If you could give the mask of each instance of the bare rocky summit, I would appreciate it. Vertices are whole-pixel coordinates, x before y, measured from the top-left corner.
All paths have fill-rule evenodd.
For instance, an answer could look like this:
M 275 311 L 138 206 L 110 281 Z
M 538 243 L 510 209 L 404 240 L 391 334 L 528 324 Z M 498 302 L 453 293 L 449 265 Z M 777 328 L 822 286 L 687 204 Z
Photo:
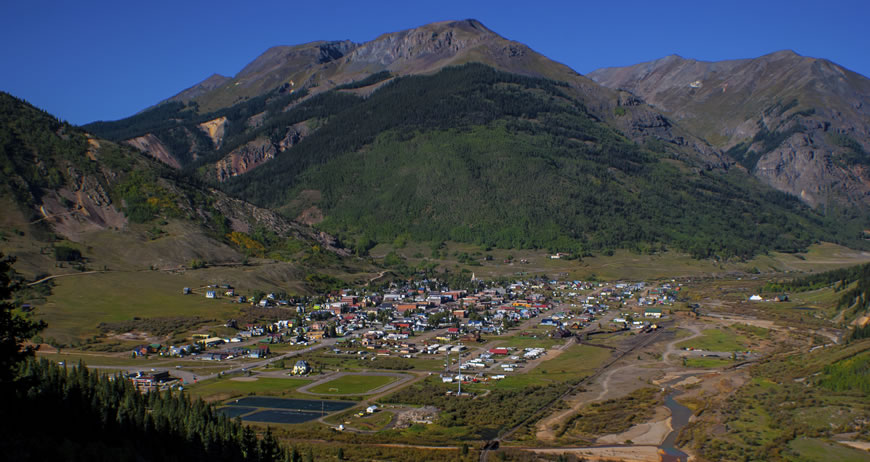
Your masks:
M 560 63 L 551 60 L 521 43 L 504 38 L 473 19 L 432 23 L 412 29 L 384 34 L 370 41 L 359 44 L 349 41 L 318 41 L 300 45 L 271 47 L 231 78 L 215 76 L 167 100 L 195 104 L 200 114 L 218 110 L 276 91 L 280 94 L 291 94 L 304 89 L 306 96 L 286 107 L 285 111 L 304 100 L 342 85 L 353 84 L 377 73 L 386 72 L 395 77 L 436 73 L 443 68 L 473 62 L 482 63 L 499 70 L 526 76 L 547 78 L 568 84 L 566 91 L 583 102 L 587 110 L 614 125 L 638 143 L 663 142 L 681 159 L 700 167 L 713 168 L 727 167 L 730 163 L 721 153 L 661 112 L 638 99 L 625 98 L 626 94 L 607 89 Z M 291 147 L 308 133 L 304 130 L 287 126 L 287 135 L 279 142 L 262 139 L 248 141 L 220 160 L 214 168 L 220 181 L 246 172 L 274 158 Z M 136 139 L 131 144 L 174 167 L 184 166 L 186 160 L 168 159 L 163 151 L 151 152 L 150 146 L 160 147 L 159 141 L 149 138 L 150 145 Z M 246 126 L 253 128 L 269 122 L 267 114 L 259 113 L 247 118 Z M 367 97 L 382 85 L 383 81 L 359 89 L 347 90 Z M 201 156 L 197 146 L 191 146 L 185 157 L 192 160 Z M 221 144 L 209 133 L 216 150 Z
M 801 56 L 787 49 L 757 58 L 715 62 L 705 62 L 674 56 L 632 66 L 596 70 L 588 76 L 609 88 L 623 90 L 664 111 L 674 120 L 713 145 L 727 151 L 729 156 L 771 186 L 799 197 L 810 205 L 821 206 L 836 203 L 870 205 L 870 179 L 867 175 L 870 146 L 870 80 L 827 60 Z

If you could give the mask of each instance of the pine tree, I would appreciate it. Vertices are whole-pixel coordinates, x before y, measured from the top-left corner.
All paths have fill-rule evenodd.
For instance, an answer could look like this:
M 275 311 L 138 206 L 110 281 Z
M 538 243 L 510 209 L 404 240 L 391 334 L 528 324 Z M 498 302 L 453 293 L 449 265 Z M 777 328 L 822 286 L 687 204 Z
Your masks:
M 270 428 L 267 427 L 267 429 L 263 437 L 258 444 L 259 462 L 275 462 L 279 461 L 280 453 L 281 455 L 280 448 L 277 441 L 274 437 Z
M 15 257 L 7 257 L 0 253 L 0 388 L 10 386 L 16 375 L 20 362 L 29 356 L 33 356 L 33 351 L 23 346 L 24 341 L 34 336 L 46 326 L 44 322 L 40 321 L 36 322 L 13 313 L 14 306 L 10 301 L 13 293 L 18 287 L 18 283 L 12 280 L 13 273 L 12 266 L 15 261 Z

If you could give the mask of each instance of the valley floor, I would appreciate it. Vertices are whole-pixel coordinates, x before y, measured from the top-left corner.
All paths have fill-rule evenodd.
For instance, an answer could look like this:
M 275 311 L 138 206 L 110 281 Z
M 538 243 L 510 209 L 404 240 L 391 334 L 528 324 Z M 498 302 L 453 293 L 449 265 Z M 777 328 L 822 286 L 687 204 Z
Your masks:
M 221 361 L 165 357 L 131 358 L 127 346 L 159 338 L 148 336 L 116 337 L 82 348 L 41 345 L 38 356 L 69 365 L 82 361 L 92 368 L 113 372 L 168 370 L 188 394 L 224 406 L 244 419 L 263 412 L 286 416 L 284 401 L 234 408 L 233 401 L 250 396 L 309 402 L 350 402 L 348 409 L 318 413 L 307 423 L 245 421 L 260 428 L 269 425 L 285 442 L 325 457 L 341 446 L 347 458 L 409 460 L 430 458 L 446 460 L 552 460 L 564 455 L 594 460 L 714 460 L 713 454 L 727 458 L 764 459 L 756 445 L 781 448 L 770 460 L 808 460 L 824 447 L 836 448 L 837 460 L 870 460 L 866 422 L 870 420 L 870 409 L 861 394 L 825 393 L 824 368 L 868 353 L 870 340 L 847 344 L 834 306 L 837 296 L 830 288 L 791 294 L 787 302 L 748 300 L 765 282 L 786 273 L 755 274 L 724 269 L 720 272 L 647 279 L 647 292 L 669 283 L 679 286 L 680 301 L 663 307 L 664 316 L 652 331 L 602 329 L 618 317 L 643 311 L 635 298 L 621 301 L 569 338 L 551 338 L 541 319 L 556 313 L 568 313 L 567 323 L 579 312 L 574 298 L 554 295 L 552 311 L 527 319 L 499 335 L 484 335 L 479 342 L 466 342 L 461 355 L 416 354 L 411 357 L 362 355 L 361 335 L 325 339 L 305 345 L 276 345 L 270 358 Z M 58 278 L 44 312 L 56 327 L 69 322 L 64 306 L 77 296 L 77 288 L 122 286 L 125 274 L 94 274 Z M 865 255 L 822 245 L 800 260 L 786 254 L 758 258 L 770 267 L 807 269 L 815 261 L 820 269 L 867 260 Z M 177 290 L 177 276 L 146 272 L 146 280 L 167 279 L 152 288 L 152 302 L 136 301 L 144 318 L 150 303 L 174 299 L 164 293 Z M 238 307 L 197 298 L 198 316 L 216 316 L 195 329 L 223 332 L 215 322 Z M 797 384 L 811 391 L 813 402 L 797 402 L 781 415 L 765 406 L 769 393 L 793 398 Z M 595 263 L 594 272 L 606 273 L 619 264 L 631 273 L 654 263 L 650 257 L 618 255 L 610 263 Z M 499 357 L 486 364 L 482 359 L 500 347 L 516 352 L 539 347 L 544 353 L 528 362 Z M 447 327 L 415 334 L 409 341 L 419 345 L 443 342 Z M 587 271 L 588 261 L 551 263 L 537 270 Z M 462 383 L 462 395 L 457 395 L 458 383 L 441 380 L 461 373 L 489 378 Z M 792 378 L 786 385 L 772 380 L 772 364 L 787 364 L 781 374 Z M 835 432 L 803 427 L 809 418 L 831 422 Z M 300 358 L 313 367 L 302 377 L 287 375 Z M 576 299 L 599 296 L 611 283 L 577 293 Z M 786 439 L 774 420 L 781 419 L 800 436 Z M 75 302 L 99 314 L 99 296 Z M 489 425 L 482 415 L 521 415 Z M 803 356 L 817 368 L 804 370 L 794 360 Z M 484 367 L 471 371 L 465 366 L 478 361 Z M 255 346 L 255 338 L 238 346 Z

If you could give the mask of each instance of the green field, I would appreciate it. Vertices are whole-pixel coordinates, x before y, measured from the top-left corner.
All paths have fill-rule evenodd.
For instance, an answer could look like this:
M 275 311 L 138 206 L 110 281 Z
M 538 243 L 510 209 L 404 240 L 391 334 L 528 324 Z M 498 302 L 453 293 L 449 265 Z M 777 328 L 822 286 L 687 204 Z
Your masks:
M 417 358 L 404 358 L 393 356 L 386 357 L 376 356 L 372 359 L 371 355 L 365 358 L 354 355 L 339 355 L 320 351 L 303 355 L 298 358 L 308 361 L 316 371 L 322 366 L 323 371 L 351 371 L 378 370 L 399 371 L 406 370 L 437 371 L 443 369 L 443 356 L 428 355 Z M 288 362 L 287 367 L 293 367 Z
M 870 452 L 848 447 L 838 444 L 817 439 L 799 438 L 791 442 L 788 447 L 795 454 L 786 454 L 788 460 L 799 462 L 821 461 L 822 460 L 829 462 L 863 462 L 870 461 Z
M 155 317 L 194 316 L 216 320 L 219 325 L 238 311 L 239 305 L 229 303 L 227 299 L 209 300 L 202 295 L 182 295 L 182 287 L 197 288 L 199 283 L 189 276 L 156 272 L 120 272 L 116 273 L 86 274 L 55 279 L 53 294 L 46 304 L 38 307 L 38 313 L 49 325 L 42 335 L 46 338 L 53 337 L 64 343 L 98 334 L 98 323 L 130 320 L 136 317 L 144 318 Z
M 390 412 L 380 411 L 373 414 L 362 417 L 353 417 L 350 421 L 350 425 L 355 428 L 368 431 L 378 431 L 382 429 L 386 426 L 393 420 L 394 414 Z
M 685 366 L 689 368 L 713 368 L 730 365 L 734 364 L 734 362 L 728 359 L 716 358 L 687 358 L 685 362 Z
M 192 396 L 202 398 L 207 401 L 213 401 L 222 400 L 244 395 L 277 396 L 285 396 L 289 394 L 295 397 L 300 396 L 293 393 L 297 389 L 313 382 L 312 380 L 291 378 L 258 378 L 252 381 L 240 381 L 227 378 L 218 378 L 186 386 L 185 391 Z
M 733 329 L 724 328 L 722 329 L 705 329 L 702 336 L 676 344 L 677 348 L 692 348 L 705 351 L 740 351 L 745 350 L 748 339 L 742 335 L 736 334 Z
M 533 336 L 523 336 L 518 333 L 502 341 L 498 342 L 498 347 L 510 347 L 522 349 L 527 348 L 544 348 L 549 349 L 557 345 L 564 344 L 566 340 L 549 338 L 545 332 L 535 333 Z
M 780 271 L 818 271 L 865 263 L 869 260 L 864 253 L 829 243 L 813 244 L 800 260 L 793 254 L 773 252 L 768 255 L 760 255 L 747 262 L 717 262 L 693 258 L 687 254 L 672 251 L 651 255 L 633 253 L 626 250 L 615 250 L 612 256 L 597 255 L 579 260 L 549 259 L 549 253 L 541 250 L 501 249 L 482 250 L 478 245 L 448 242 L 440 252 L 439 258 L 431 258 L 432 251 L 428 243 L 409 242 L 404 247 L 398 248 L 388 244 L 380 244 L 370 250 L 370 254 L 377 259 L 393 251 L 407 259 L 407 263 L 417 265 L 424 262 L 436 264 L 439 268 L 466 269 L 473 272 L 479 277 L 501 277 L 518 275 L 563 274 L 572 279 L 588 279 L 592 274 L 604 280 L 666 278 L 683 275 L 693 275 L 726 271 L 747 271 L 757 269 L 763 272 Z M 456 253 L 479 254 L 475 258 L 481 266 L 469 265 L 456 259 Z M 512 263 L 504 263 L 508 257 L 513 257 Z M 488 254 L 493 260 L 484 260 Z M 529 263 L 519 263 L 524 259 Z
M 362 394 L 381 387 L 398 380 L 393 376 L 378 376 L 366 375 L 348 374 L 316 386 L 308 390 L 313 393 L 326 395 L 337 394 L 345 395 L 350 394 Z
M 124 354 L 120 355 L 116 354 L 93 354 L 72 350 L 62 349 L 59 355 L 54 349 L 48 348 L 46 352 L 41 350 L 37 353 L 37 359 L 45 359 L 55 362 L 65 362 L 67 366 L 77 365 L 79 361 L 90 366 L 117 366 L 118 369 L 128 369 L 137 367 L 146 368 L 166 368 L 173 367 L 177 365 L 198 365 L 194 362 L 189 360 L 182 360 L 178 358 L 160 358 L 159 356 L 150 358 L 131 358 L 129 354 Z
M 522 368 L 494 384 L 494 389 L 520 389 L 532 385 L 541 385 L 551 383 L 558 383 L 580 378 L 591 374 L 611 356 L 610 350 L 584 345 L 572 345 L 555 358 L 540 363 L 536 368 L 529 370 Z

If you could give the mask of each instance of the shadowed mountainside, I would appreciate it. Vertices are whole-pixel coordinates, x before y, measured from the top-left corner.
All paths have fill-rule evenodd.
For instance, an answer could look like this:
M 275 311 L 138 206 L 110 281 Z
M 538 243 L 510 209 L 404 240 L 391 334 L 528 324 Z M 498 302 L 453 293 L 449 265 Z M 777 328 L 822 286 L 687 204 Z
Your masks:
M 763 181 L 779 190 L 796 195 L 810 205 L 857 204 L 863 207 L 870 205 L 870 154 L 870 80 L 827 60 L 801 56 L 791 51 L 781 51 L 758 58 L 713 62 L 705 62 L 673 56 L 631 66 L 596 70 L 588 76 L 611 89 L 622 89 L 665 111 L 670 117 L 715 146 L 725 149 L 730 156 Z

